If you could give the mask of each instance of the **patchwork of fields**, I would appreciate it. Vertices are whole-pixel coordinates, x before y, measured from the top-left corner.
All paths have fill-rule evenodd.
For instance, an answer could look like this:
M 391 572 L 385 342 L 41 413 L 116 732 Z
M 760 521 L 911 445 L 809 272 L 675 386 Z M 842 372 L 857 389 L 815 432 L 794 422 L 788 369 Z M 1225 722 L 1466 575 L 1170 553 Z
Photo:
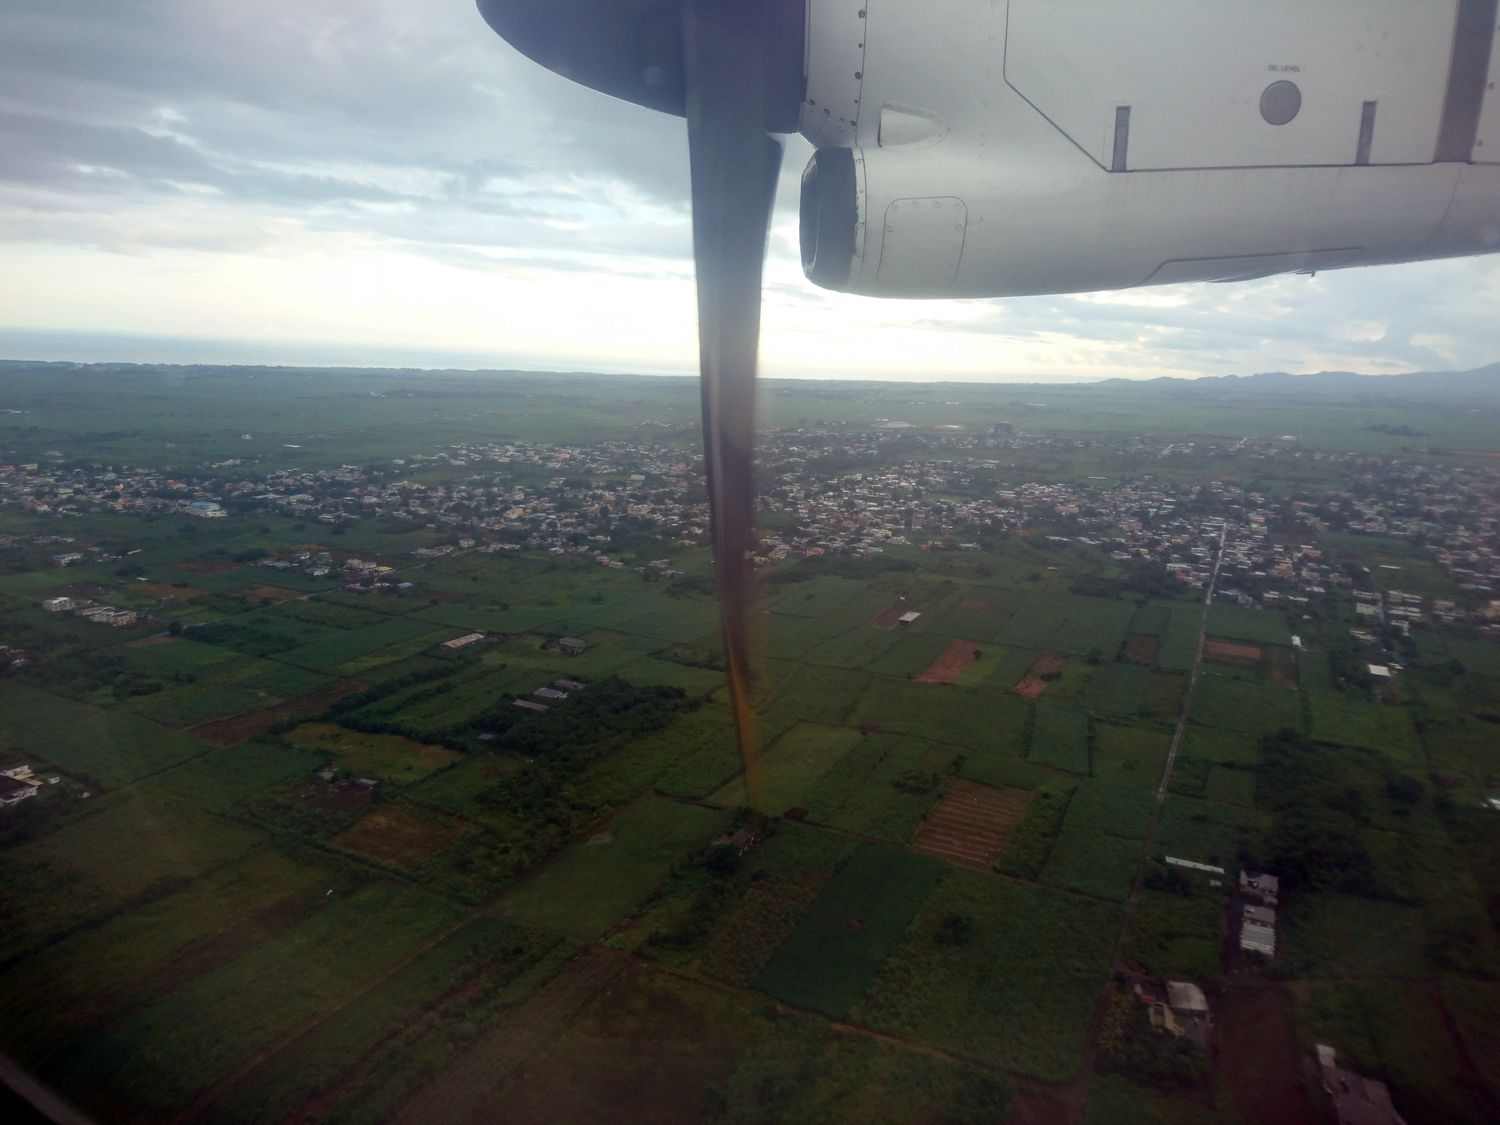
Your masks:
M 348 547 L 398 563 L 408 589 L 355 594 L 336 580 L 254 565 L 255 552 L 303 550 L 320 529 L 273 519 L 211 555 L 203 532 L 152 527 L 132 572 L 14 568 L 0 576 L 0 622 L 45 658 L 0 678 L 0 749 L 45 779 L 34 807 L 0 811 L 6 870 L 0 908 L 0 1046 L 21 1065 L 103 1121 L 477 1121 L 504 1104 L 517 1120 L 607 1120 L 627 1104 L 658 1120 L 1041 1120 L 1057 1105 L 1090 1122 L 1241 1120 L 1239 1096 L 1212 1082 L 1135 1082 L 1107 1057 L 1109 998 L 1122 974 L 1198 981 L 1225 1012 L 1228 1043 L 1254 1003 L 1279 1004 L 1288 1052 L 1333 1038 L 1352 1064 L 1385 1074 L 1413 1121 L 1481 1121 L 1500 1101 L 1500 1044 L 1489 1019 L 1500 974 L 1500 832 L 1479 803 L 1495 786 L 1500 663 L 1491 644 L 1432 629 L 1412 643 L 1420 658 L 1383 690 L 1359 683 L 1344 600 L 1287 612 L 1125 587 L 1107 554 L 996 537 L 970 555 L 890 545 L 879 567 L 775 565 L 758 590 L 752 678 L 759 767 L 746 773 L 730 712 L 705 551 L 674 547 L 685 582 L 526 551 L 411 561 L 410 550 L 442 540 L 436 529 L 350 525 Z M 1235 954 L 1223 886 L 1163 865 L 1165 855 L 1208 866 L 1274 868 L 1288 887 L 1275 976 Z M 151 627 L 111 630 L 38 609 L 41 598 L 85 593 L 159 612 Z

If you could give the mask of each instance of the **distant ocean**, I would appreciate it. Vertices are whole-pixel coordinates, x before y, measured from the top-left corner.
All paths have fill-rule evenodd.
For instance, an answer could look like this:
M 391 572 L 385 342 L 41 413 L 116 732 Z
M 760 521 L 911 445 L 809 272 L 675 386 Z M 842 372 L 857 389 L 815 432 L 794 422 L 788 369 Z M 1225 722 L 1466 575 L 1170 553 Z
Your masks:
M 361 367 L 492 370 L 532 370 L 581 369 L 551 356 L 451 351 L 438 348 L 410 349 L 375 347 L 354 343 L 319 343 L 223 340 L 0 327 L 0 359 L 98 363 L 261 365 L 304 367 Z M 681 371 L 639 371 L 590 365 L 587 369 L 598 373 L 685 375 L 697 373 Z

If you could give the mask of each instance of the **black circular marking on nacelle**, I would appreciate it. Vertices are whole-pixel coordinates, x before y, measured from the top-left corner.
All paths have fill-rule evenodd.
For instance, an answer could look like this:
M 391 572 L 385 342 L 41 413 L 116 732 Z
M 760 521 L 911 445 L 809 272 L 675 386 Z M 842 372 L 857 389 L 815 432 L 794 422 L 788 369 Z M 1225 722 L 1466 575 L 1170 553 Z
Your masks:
M 1286 80 L 1279 80 L 1269 85 L 1262 94 L 1260 101 L 1260 112 L 1266 122 L 1274 126 L 1281 126 L 1289 123 L 1299 114 L 1302 103 L 1302 96 L 1299 87 L 1293 82 Z

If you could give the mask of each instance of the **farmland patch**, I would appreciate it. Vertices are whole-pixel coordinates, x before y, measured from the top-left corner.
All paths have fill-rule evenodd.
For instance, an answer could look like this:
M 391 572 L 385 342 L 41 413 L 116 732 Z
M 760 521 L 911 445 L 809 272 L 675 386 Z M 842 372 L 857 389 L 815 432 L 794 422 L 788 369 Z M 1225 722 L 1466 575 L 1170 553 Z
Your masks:
M 329 843 L 407 869 L 417 869 L 461 840 L 465 830 L 462 825 L 407 806 L 388 804 L 369 813 L 344 832 L 330 839 Z
M 1026 699 L 1037 700 L 1056 679 L 1060 676 L 1067 664 L 1067 657 L 1047 655 L 1038 658 L 1032 663 L 1024 677 L 1014 685 L 1012 690 Z
M 952 782 L 943 796 L 929 811 L 912 836 L 912 847 L 917 851 L 962 864 L 988 868 L 999 859 L 1008 836 L 1023 815 L 1032 794 L 1026 789 L 993 787 L 961 779 Z
M 937 860 L 882 846 L 862 845 L 818 897 L 792 935 L 755 979 L 754 986 L 778 998 L 843 1019 L 866 991 L 944 870 Z
M 982 653 L 982 647 L 975 642 L 963 640 L 952 640 L 939 655 L 917 678 L 917 682 L 922 683 L 943 684 L 955 682 L 968 665 Z

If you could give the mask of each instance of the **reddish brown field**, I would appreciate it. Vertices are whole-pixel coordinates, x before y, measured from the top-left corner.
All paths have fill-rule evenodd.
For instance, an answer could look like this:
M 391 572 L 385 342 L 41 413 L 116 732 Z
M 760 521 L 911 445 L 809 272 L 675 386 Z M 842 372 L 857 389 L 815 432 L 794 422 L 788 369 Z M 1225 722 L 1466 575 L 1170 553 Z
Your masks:
M 414 867 L 440 854 L 463 836 L 464 832 L 461 826 L 401 805 L 388 805 L 366 815 L 348 830 L 332 838 L 331 843 L 403 867 Z
M 173 643 L 180 638 L 167 634 L 157 634 L 129 642 L 124 647 L 131 649 L 136 649 L 159 646 Z
M 1013 788 L 1000 788 L 958 778 L 951 784 L 946 794 L 930 810 L 913 834 L 912 849 L 968 866 L 988 868 L 998 860 L 1008 836 L 1020 819 L 1031 796 L 1029 791 Z
M 211 742 L 228 745 L 262 732 L 283 721 L 299 719 L 321 712 L 333 703 L 349 695 L 365 690 L 369 685 L 358 680 L 342 680 L 337 684 L 321 692 L 259 711 L 207 723 L 190 729 L 193 735 Z
M 280 603 L 301 598 L 303 594 L 295 591 L 273 586 L 262 585 L 253 587 L 247 587 L 231 591 L 229 596 L 257 602 L 269 600 L 274 603 Z
M 888 629 L 895 628 L 900 618 L 907 613 L 913 611 L 917 608 L 913 603 L 905 601 L 898 601 L 889 605 L 875 616 L 870 623 L 873 627 Z
M 953 640 L 937 658 L 916 678 L 916 682 L 932 684 L 946 684 L 955 682 L 958 676 L 976 657 L 982 650 L 982 646 L 977 643 L 964 640 Z
M 1234 1108 L 1250 1125 L 1313 1125 L 1318 1120 L 1308 1100 L 1294 1025 L 1291 995 L 1282 987 L 1257 985 L 1228 989 L 1223 1009 L 1220 1057 Z
M 1154 666 L 1159 646 L 1159 641 L 1157 637 L 1145 634 L 1134 634 L 1127 639 L 1125 647 L 1125 657 L 1127 661 L 1139 665 L 1149 667 Z
M 981 612 L 987 612 L 992 608 L 989 602 L 982 599 L 976 599 L 972 598 L 960 601 L 960 608 L 967 610 Z
M 1263 654 L 1261 646 L 1253 644 L 1215 639 L 1211 639 L 1206 642 L 1204 654 L 1207 659 L 1225 664 L 1244 667 L 1255 667 L 1260 664 Z
M 1039 658 L 1032 664 L 1025 677 L 1014 686 L 1012 690 L 1027 699 L 1034 700 L 1042 695 L 1056 675 L 1062 672 L 1067 662 L 1066 657 L 1046 655 Z

